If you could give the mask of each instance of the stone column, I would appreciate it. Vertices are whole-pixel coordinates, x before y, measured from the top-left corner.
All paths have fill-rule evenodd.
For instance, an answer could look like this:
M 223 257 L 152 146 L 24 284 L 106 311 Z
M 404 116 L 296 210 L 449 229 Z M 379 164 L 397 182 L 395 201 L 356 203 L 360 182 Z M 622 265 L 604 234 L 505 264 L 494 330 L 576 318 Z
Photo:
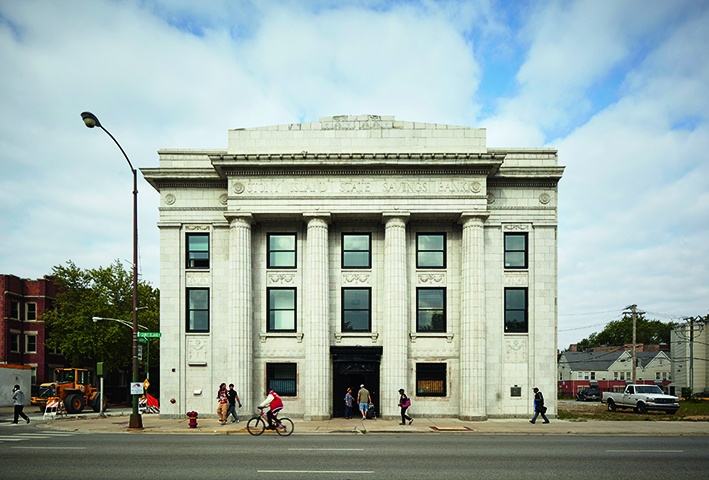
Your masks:
M 304 375 L 305 409 L 304 416 L 305 420 L 322 420 L 330 418 L 332 370 L 329 350 L 330 326 L 329 309 L 329 295 L 328 230 L 329 214 L 304 214 L 307 221 L 307 233 L 305 255 L 303 269 L 303 285 L 304 317 L 302 322 L 305 346 L 305 361 L 301 366 Z
M 250 214 L 228 217 L 230 224 L 230 243 L 229 248 L 231 289 L 230 314 L 229 324 L 231 329 L 229 332 L 213 332 L 213 335 L 227 334 L 230 343 L 227 361 L 235 373 L 233 380 L 243 406 L 241 410 L 246 417 L 254 410 L 255 394 L 260 395 L 264 392 L 254 392 L 253 383 L 253 326 L 251 241 L 252 233 L 251 229 L 252 219 Z
M 486 381 L 485 305 L 484 264 L 484 222 L 489 214 L 482 213 L 465 213 L 460 217 L 463 225 L 462 240 L 461 278 L 460 367 L 460 411 L 459 418 L 463 420 L 487 420 L 485 399 Z
M 396 212 L 396 214 L 384 214 L 385 230 L 384 255 L 384 269 L 386 280 L 383 287 L 385 291 L 378 297 L 384 299 L 384 315 L 382 329 L 382 342 L 383 346 L 379 398 L 375 400 L 383 417 L 394 417 L 398 415 L 398 389 L 403 388 L 409 393 L 409 386 L 407 377 L 408 369 L 408 335 L 410 327 L 409 302 L 410 295 L 407 279 L 406 225 L 409 214 Z

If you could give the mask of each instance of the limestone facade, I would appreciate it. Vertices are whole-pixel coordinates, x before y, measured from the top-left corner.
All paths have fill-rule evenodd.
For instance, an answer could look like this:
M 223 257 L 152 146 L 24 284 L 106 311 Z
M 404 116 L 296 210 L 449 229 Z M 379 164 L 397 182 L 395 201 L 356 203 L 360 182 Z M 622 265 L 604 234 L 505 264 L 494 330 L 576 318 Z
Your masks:
M 159 167 L 141 169 L 145 179 L 160 193 L 161 291 L 161 415 L 179 416 L 192 409 L 206 415 L 215 413 L 217 388 L 221 382 L 234 383 L 248 416 L 272 387 L 283 395 L 288 416 L 320 419 L 343 415 L 345 389 L 367 385 L 379 416 L 396 418 L 399 387 L 412 397 L 411 415 L 479 419 L 530 415 L 534 386 L 547 393 L 549 413 L 555 414 L 557 322 L 557 185 L 563 172 L 555 149 L 487 148 L 485 129 L 402 121 L 383 115 L 323 117 L 317 122 L 231 130 L 226 150 L 159 150 Z

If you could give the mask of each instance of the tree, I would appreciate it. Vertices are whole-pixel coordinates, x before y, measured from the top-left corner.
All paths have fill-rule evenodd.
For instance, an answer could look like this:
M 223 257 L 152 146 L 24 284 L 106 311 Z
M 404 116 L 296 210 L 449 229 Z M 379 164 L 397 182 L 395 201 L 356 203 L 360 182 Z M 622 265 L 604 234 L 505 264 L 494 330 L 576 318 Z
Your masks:
M 53 308 L 47 311 L 43 317 L 49 333 L 45 342 L 47 346 L 61 351 L 71 366 L 78 367 L 92 366 L 98 361 L 103 361 L 107 371 L 120 370 L 130 370 L 132 363 L 132 329 L 117 322 L 106 321 L 92 322 L 93 317 L 112 318 L 132 322 L 132 272 L 127 271 L 117 259 L 110 267 L 83 270 L 70 261 L 64 266 L 54 266 L 52 275 L 59 289 Z M 159 331 L 159 291 L 147 283 L 139 281 L 138 289 L 139 309 L 138 320 L 140 325 L 146 326 L 151 331 Z M 151 346 L 151 364 L 157 363 L 159 349 L 157 343 Z
M 625 314 L 621 320 L 612 321 L 607 324 L 603 331 L 599 333 L 592 333 L 589 337 L 577 343 L 577 349 L 582 350 L 605 345 L 620 346 L 627 344 L 632 344 L 632 336 L 633 320 L 631 315 Z M 637 317 L 636 322 L 636 342 L 647 344 L 670 343 L 670 333 L 673 327 L 677 325 L 675 322 L 664 323 L 659 320 L 648 320 L 644 318 L 644 314 L 640 313 Z

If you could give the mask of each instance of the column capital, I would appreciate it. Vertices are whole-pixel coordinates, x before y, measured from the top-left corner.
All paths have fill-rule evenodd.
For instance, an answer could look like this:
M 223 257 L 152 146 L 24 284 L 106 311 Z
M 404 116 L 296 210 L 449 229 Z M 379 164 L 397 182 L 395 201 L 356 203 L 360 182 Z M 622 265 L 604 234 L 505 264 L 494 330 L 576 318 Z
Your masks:
M 410 212 L 406 211 L 386 211 L 382 213 L 382 222 L 387 223 L 393 220 L 399 220 L 405 224 L 407 223 L 410 217 Z
M 331 221 L 331 214 L 328 212 L 304 212 L 303 215 L 304 220 L 308 222 L 315 220 L 319 220 L 328 225 Z
M 231 212 L 227 211 L 224 216 L 232 227 L 237 221 L 243 223 L 250 225 L 254 224 L 254 219 L 252 214 L 248 212 Z
M 486 210 L 482 210 L 478 211 L 468 211 L 462 212 L 459 219 L 459 223 L 464 224 L 464 225 L 470 222 L 484 223 L 490 215 L 490 212 Z

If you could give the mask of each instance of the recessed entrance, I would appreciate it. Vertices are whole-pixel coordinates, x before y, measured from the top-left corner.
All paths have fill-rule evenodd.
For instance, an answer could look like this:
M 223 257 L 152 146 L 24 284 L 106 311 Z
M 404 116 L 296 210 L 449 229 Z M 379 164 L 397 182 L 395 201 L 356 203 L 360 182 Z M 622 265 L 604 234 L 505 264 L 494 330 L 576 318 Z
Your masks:
M 357 393 L 362 383 L 369 390 L 378 416 L 379 412 L 379 403 L 380 361 L 383 347 L 350 347 L 330 346 L 333 363 L 333 417 L 344 417 L 344 399 L 347 388 L 351 388 L 355 403 L 353 407 L 353 417 L 358 418 L 358 406 L 356 402 Z

